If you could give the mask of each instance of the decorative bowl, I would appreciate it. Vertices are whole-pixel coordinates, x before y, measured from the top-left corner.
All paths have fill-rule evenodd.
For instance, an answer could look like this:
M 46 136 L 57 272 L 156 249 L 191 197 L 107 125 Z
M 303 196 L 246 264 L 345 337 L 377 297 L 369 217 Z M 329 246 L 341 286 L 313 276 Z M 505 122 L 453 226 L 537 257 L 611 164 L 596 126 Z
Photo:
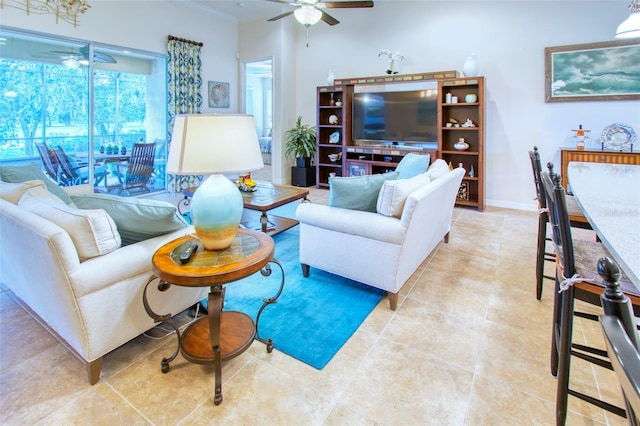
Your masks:
M 340 160 L 342 155 L 342 153 L 331 153 L 333 154 L 329 154 L 328 157 L 331 162 L 335 162 Z

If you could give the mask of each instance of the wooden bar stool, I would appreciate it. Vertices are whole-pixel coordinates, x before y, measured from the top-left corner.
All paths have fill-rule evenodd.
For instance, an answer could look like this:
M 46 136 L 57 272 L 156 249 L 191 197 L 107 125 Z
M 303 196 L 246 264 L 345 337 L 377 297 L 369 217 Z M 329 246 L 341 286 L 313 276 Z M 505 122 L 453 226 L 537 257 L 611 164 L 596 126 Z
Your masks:
M 549 220 L 547 210 L 547 206 L 540 178 L 540 174 L 542 170 L 541 162 L 538 147 L 534 146 L 533 150 L 529 151 L 529 155 L 532 167 L 539 212 L 537 243 L 536 270 L 536 296 L 538 300 L 542 299 L 543 279 L 554 280 L 555 277 L 544 273 L 545 262 L 555 262 L 555 256 L 553 252 L 547 249 L 546 242 L 551 240 L 547 236 L 547 224 Z M 567 196 L 567 207 L 569 211 L 569 217 L 571 226 L 576 228 L 591 229 L 591 226 L 573 197 Z
M 571 388 L 570 379 L 571 356 L 575 356 L 594 364 L 609 369 L 613 369 L 605 350 L 584 345 L 572 343 L 573 321 L 574 315 L 598 322 L 598 315 L 574 311 L 575 299 L 598 306 L 602 305 L 601 297 L 606 287 L 596 268 L 599 259 L 612 257 L 602 243 L 593 241 L 573 240 L 571 236 L 571 226 L 567 206 L 567 198 L 559 176 L 553 173 L 553 164 L 548 164 L 549 172 L 541 172 L 541 179 L 548 209 L 548 215 L 552 230 L 552 235 L 556 256 L 556 289 L 554 298 L 551 357 L 551 374 L 557 377 L 556 412 L 556 424 L 565 425 L 569 395 L 573 396 L 618 415 L 627 417 L 624 409 Z M 635 315 L 640 315 L 640 291 L 622 274 L 617 281 L 620 289 L 631 301 Z

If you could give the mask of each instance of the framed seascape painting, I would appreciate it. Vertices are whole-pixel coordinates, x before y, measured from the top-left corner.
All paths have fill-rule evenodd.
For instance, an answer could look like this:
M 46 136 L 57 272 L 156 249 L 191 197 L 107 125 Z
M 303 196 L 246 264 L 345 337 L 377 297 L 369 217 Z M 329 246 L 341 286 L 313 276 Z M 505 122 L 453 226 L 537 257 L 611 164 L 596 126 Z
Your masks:
M 615 41 L 563 46 L 549 47 L 545 48 L 545 102 L 580 101 L 615 100 L 640 100 L 640 40 L 621 40 Z
M 214 108 L 229 108 L 230 104 L 229 97 L 229 82 L 208 81 L 208 93 L 209 107 Z

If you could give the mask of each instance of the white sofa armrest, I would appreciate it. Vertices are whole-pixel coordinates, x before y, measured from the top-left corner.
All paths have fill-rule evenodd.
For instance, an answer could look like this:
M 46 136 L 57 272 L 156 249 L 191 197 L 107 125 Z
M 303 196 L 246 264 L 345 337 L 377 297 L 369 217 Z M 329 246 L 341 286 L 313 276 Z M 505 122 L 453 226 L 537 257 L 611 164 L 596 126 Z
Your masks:
M 397 218 L 389 217 L 370 212 L 361 211 L 308 203 L 303 203 L 296 209 L 296 217 L 302 223 L 325 229 L 343 233 L 381 241 L 401 245 L 405 237 L 406 229 Z
M 81 184 L 83 185 L 78 185 L 66 187 L 63 188 L 67 195 L 72 196 L 76 196 L 93 193 L 94 189 L 92 185 L 88 184 Z

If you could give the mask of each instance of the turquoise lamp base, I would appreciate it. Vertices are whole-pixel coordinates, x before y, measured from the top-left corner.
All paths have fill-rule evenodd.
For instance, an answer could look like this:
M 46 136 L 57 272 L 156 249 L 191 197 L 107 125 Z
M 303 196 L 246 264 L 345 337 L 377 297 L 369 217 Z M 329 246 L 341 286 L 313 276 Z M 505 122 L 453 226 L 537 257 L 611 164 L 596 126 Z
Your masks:
M 206 250 L 224 250 L 230 246 L 236 234 L 242 216 L 243 206 L 243 199 L 237 186 L 222 174 L 214 174 L 207 178 L 194 193 L 191 203 L 191 218 L 197 235 Z

